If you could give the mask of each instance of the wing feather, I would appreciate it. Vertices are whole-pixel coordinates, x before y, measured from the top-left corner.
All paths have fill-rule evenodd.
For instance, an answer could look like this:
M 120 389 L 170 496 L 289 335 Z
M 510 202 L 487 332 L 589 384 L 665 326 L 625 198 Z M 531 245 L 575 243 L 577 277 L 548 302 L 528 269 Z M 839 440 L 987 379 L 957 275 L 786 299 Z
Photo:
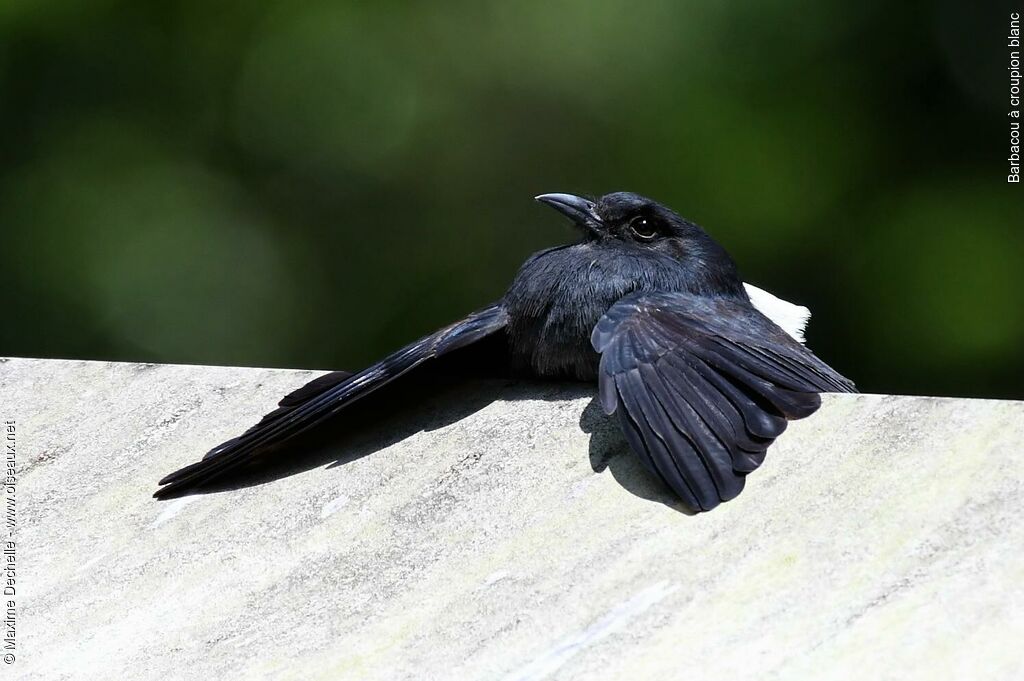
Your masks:
M 715 496 L 714 485 L 700 461 L 695 457 L 681 457 L 672 455 L 681 446 L 671 438 L 671 427 L 664 414 L 656 409 L 648 392 L 637 388 L 640 381 L 637 368 L 616 377 L 620 395 L 624 401 L 625 409 L 638 425 L 642 441 L 656 473 L 662 477 L 676 493 L 690 505 L 702 506 L 702 501 Z M 680 467 L 686 467 L 685 473 Z
M 685 400 L 680 399 L 677 392 L 667 382 L 660 371 L 650 365 L 643 365 L 639 370 L 645 384 L 659 405 L 666 420 L 671 422 L 676 431 L 685 440 L 677 442 L 678 448 L 673 447 L 671 451 L 682 451 L 696 456 L 712 480 L 718 499 L 732 499 L 743 489 L 743 478 L 734 472 L 731 454 L 722 442 Z
M 679 293 L 648 293 L 628 295 L 611 307 L 594 328 L 592 344 L 601 355 L 599 375 L 599 401 L 607 414 L 615 413 L 631 447 L 636 451 L 647 468 L 662 479 L 694 510 L 709 510 L 741 493 L 746 475 L 760 466 L 771 443 L 785 431 L 789 420 L 807 417 L 820 407 L 820 392 L 853 392 L 856 387 L 744 300 L 706 297 Z

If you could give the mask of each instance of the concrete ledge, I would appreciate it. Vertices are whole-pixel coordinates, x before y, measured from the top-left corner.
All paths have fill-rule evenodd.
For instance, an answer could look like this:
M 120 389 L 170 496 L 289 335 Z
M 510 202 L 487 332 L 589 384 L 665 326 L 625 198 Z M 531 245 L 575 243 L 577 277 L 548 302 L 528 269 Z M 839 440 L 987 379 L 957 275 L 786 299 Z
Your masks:
M 817 416 L 791 425 L 740 497 L 709 514 L 687 517 L 665 504 L 669 495 L 647 478 L 611 425 L 598 418 L 586 389 L 554 385 L 512 384 L 457 390 L 351 438 L 326 457 L 264 483 L 165 503 L 149 498 L 156 480 L 246 426 L 314 372 L 13 359 L 0 363 L 0 419 L 16 419 L 19 463 L 18 514 L 19 644 L 14 676 L 24 679 L 441 679 L 1024 679 L 1024 525 L 1019 520 L 1024 501 L 1024 403 L 867 395 L 829 396 Z

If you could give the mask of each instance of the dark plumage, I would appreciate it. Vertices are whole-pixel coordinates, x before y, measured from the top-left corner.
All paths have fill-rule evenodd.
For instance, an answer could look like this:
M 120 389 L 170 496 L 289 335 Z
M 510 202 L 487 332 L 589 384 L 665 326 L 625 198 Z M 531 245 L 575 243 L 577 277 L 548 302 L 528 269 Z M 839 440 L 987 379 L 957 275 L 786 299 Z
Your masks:
M 629 443 L 648 470 L 666 483 L 692 510 L 708 510 L 742 491 L 746 475 L 762 464 L 768 446 L 785 430 L 788 420 L 807 417 L 820 406 L 819 392 L 853 392 L 854 386 L 753 306 L 729 254 L 698 226 L 653 201 L 631 193 L 613 193 L 594 202 L 571 195 L 549 194 L 537 198 L 570 217 L 583 230 L 583 241 L 538 252 L 524 263 L 502 300 L 404 348 L 362 371 L 328 373 L 285 397 L 278 408 L 245 433 L 214 448 L 201 460 L 165 477 L 155 497 L 173 496 L 199 487 L 264 454 L 279 451 L 294 437 L 320 424 L 363 397 L 444 357 L 435 367 L 481 375 L 507 374 L 598 381 L 600 402 L 605 412 L 616 417 Z

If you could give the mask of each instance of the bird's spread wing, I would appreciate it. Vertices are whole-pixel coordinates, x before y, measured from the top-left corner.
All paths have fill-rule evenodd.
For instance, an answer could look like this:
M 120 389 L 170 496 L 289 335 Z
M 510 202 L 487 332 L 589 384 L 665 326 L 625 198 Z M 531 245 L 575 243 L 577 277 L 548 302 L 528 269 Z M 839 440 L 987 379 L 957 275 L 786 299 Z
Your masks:
M 630 294 L 613 305 L 597 324 L 592 335 L 593 347 L 600 353 L 599 396 L 605 413 L 616 413 L 628 441 L 650 471 L 665 481 L 692 509 L 706 511 L 736 496 L 743 488 L 745 475 L 762 464 L 767 447 L 785 430 L 788 419 L 807 417 L 820 406 L 819 392 L 853 392 L 854 386 L 745 301 L 670 293 Z
M 371 366 L 356 373 L 334 372 L 321 376 L 283 398 L 276 409 L 243 434 L 214 448 L 199 461 L 166 476 L 159 483 L 162 487 L 153 495 L 159 498 L 169 497 L 212 480 L 271 447 L 296 436 L 325 421 L 341 410 L 427 361 L 437 358 L 474 343 L 504 328 L 507 323 L 507 312 L 496 303 L 413 343 Z

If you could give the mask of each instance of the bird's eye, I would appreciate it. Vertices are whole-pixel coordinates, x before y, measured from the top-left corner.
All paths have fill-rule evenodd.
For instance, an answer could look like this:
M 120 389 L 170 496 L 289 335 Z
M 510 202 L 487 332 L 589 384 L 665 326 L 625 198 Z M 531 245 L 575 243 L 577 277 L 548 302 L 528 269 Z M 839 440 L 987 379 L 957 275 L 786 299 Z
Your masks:
M 657 235 L 657 230 L 655 224 L 649 219 L 642 217 L 637 217 L 632 220 L 629 225 L 632 232 L 638 239 L 645 241 L 652 241 Z

